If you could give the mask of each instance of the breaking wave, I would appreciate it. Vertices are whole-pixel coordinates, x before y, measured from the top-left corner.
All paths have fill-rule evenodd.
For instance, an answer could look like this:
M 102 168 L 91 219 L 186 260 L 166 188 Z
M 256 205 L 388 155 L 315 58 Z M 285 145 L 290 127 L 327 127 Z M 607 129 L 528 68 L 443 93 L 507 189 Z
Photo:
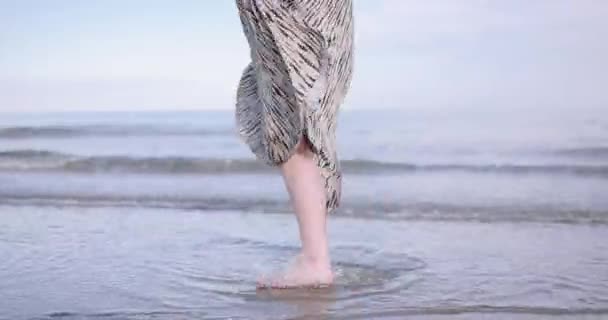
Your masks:
M 58 171 L 88 173 L 111 172 L 129 173 L 180 174 L 220 174 L 241 173 L 239 174 L 270 172 L 271 168 L 254 159 L 225 159 L 182 157 L 141 157 L 119 156 L 100 156 L 86 157 L 41 150 L 16 150 L 0 152 L 0 170 L 33 171 Z M 549 164 L 545 165 L 510 164 L 429 164 L 395 163 L 361 159 L 341 160 L 341 165 L 345 173 L 364 174 L 385 173 L 456 172 L 502 174 L 553 174 L 604 177 L 608 177 L 608 165 Z
M 519 223 L 523 222 L 542 223 L 575 224 L 608 225 L 608 211 L 584 209 L 560 208 L 548 205 L 488 205 L 456 204 L 436 202 L 426 203 L 390 203 L 357 201 L 353 199 L 345 202 L 336 212 L 335 216 L 377 220 L 408 221 L 470 221 L 488 223 L 500 222 Z M 73 193 L 17 193 L 6 190 L 0 192 L 0 205 L 16 206 L 101 208 L 105 207 L 122 208 L 146 208 L 195 211 L 207 213 L 230 211 L 273 214 L 291 214 L 291 208 L 288 201 L 261 197 L 257 198 L 241 198 L 201 195 L 197 197 L 146 195 L 91 194 Z
M 170 127 L 140 126 L 115 126 L 97 125 L 95 126 L 21 126 L 0 128 L 0 139 L 50 138 L 74 138 L 86 136 L 189 136 L 193 135 L 197 136 L 220 135 L 234 134 L 229 130 L 210 130 L 198 128 Z

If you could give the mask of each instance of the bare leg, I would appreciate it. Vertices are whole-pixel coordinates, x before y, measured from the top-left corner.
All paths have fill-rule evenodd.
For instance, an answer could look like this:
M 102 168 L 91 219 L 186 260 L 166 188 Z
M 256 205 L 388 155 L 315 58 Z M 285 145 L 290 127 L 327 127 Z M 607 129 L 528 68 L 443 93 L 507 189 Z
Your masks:
M 307 141 L 302 140 L 298 146 L 295 154 L 285 163 L 281 167 L 281 171 L 288 192 L 297 217 L 302 248 L 301 252 L 290 267 L 285 271 L 270 278 L 261 280 L 258 284 L 259 287 L 267 287 L 282 288 L 306 286 L 323 286 L 331 284 L 333 280 L 330 261 L 326 228 L 326 219 L 327 215 L 325 190 L 323 181 Z

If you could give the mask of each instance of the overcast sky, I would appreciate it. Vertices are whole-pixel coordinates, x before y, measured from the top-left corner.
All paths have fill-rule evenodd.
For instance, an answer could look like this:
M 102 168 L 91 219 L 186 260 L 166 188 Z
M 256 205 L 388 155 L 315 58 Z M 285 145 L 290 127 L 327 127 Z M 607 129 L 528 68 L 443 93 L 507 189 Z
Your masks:
M 475 106 L 491 108 L 608 106 L 608 0 L 355 0 L 356 64 L 352 90 L 345 103 L 345 108 L 395 107 L 400 108 L 453 108 Z M 233 109 L 237 81 L 250 57 L 233 0 L 87 0 L 0 0 L 0 111 L 220 109 Z

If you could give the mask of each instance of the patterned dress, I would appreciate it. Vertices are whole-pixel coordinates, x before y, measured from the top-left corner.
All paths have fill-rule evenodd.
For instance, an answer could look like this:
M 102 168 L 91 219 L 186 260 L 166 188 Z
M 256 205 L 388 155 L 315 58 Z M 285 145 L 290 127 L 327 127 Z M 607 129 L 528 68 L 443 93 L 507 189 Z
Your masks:
M 327 195 L 327 211 L 331 212 L 339 206 L 342 181 L 336 146 L 336 126 L 338 110 L 344 99 L 351 83 L 353 64 L 353 9 L 352 0 L 237 0 L 237 6 L 244 33 L 250 46 L 251 63 L 245 68 L 237 90 L 236 121 L 240 135 L 256 157 L 269 165 L 275 166 L 289 160 L 302 136 L 306 138 L 310 144 L 325 184 Z

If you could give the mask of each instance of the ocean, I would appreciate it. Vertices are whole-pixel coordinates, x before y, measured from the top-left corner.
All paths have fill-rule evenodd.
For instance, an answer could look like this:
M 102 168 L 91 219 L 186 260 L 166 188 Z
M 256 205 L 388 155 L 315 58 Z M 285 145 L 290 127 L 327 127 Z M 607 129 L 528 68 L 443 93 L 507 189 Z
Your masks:
M 600 109 L 459 108 L 455 109 L 345 110 L 339 115 L 338 150 L 345 177 L 341 208 L 330 217 L 330 245 L 337 278 L 335 287 L 325 290 L 255 291 L 255 276 L 285 263 L 298 249 L 297 228 L 279 172 L 258 162 L 237 135 L 232 111 L 55 113 L 0 113 L 0 319 L 403 319 L 608 319 L 608 111 Z

